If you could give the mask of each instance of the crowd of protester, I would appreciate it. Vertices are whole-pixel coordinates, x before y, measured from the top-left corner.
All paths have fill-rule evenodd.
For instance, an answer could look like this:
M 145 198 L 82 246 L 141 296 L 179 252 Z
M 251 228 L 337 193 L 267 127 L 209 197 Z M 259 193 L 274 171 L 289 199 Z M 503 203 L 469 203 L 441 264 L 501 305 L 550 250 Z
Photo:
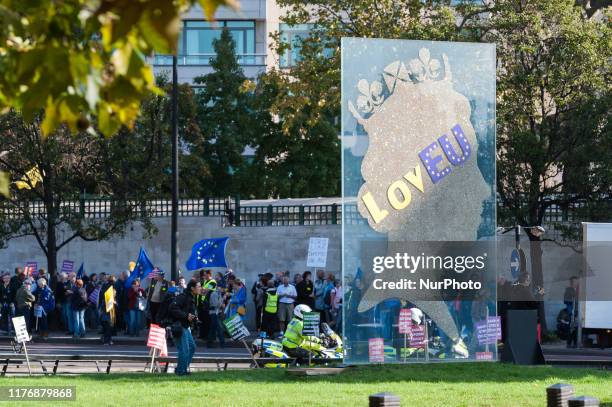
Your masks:
M 260 274 L 257 281 L 253 284 L 251 292 L 255 308 L 255 326 L 259 332 L 265 332 L 266 337 L 274 337 L 283 333 L 287 325 L 292 320 L 294 307 L 301 304 L 307 305 L 316 312 L 320 312 L 321 322 L 327 322 L 330 327 L 340 334 L 342 330 L 342 300 L 343 296 L 341 279 L 337 279 L 333 274 L 318 270 L 314 282 L 310 271 L 295 274 L 292 279 L 289 271 L 278 272 L 274 275 L 270 273 Z
M 46 340 L 50 329 L 61 330 L 75 338 L 82 338 L 88 333 L 100 336 L 103 344 L 113 345 L 112 337 L 119 335 L 140 336 L 152 322 L 167 329 L 178 350 L 178 361 L 175 373 L 179 375 L 189 374 L 189 365 L 196 348 L 194 335 L 205 341 L 207 347 L 225 346 L 226 334 L 222 321 L 236 316 L 247 321 L 247 289 L 244 282 L 229 269 L 222 273 L 204 269 L 195 271 L 188 282 L 183 275 L 175 281 L 167 280 L 162 270 L 155 268 L 142 281 L 138 278 L 130 279 L 130 271 L 123 271 L 117 276 L 105 273 L 81 274 L 59 272 L 52 280 L 43 268 L 33 275 L 26 269 L 16 268 L 13 276 L 7 273 L 0 276 L 0 331 L 12 336 L 14 331 L 11 319 L 16 316 L 23 316 L 29 333 Z M 313 282 L 310 270 L 292 277 L 286 272 L 259 274 L 251 290 L 254 306 L 254 316 L 257 333 L 272 337 L 281 336 L 293 317 L 295 305 L 304 304 L 321 314 L 321 322 L 326 322 L 339 333 L 342 328 L 342 284 L 332 273 L 317 272 Z
M 45 269 L 40 268 L 34 276 L 18 266 L 13 276 L 7 273 L 0 276 L 0 332 L 13 336 L 14 331 L 11 319 L 16 316 L 24 316 L 29 333 L 44 339 L 48 338 L 49 328 L 61 330 L 75 338 L 84 337 L 88 332 L 100 335 L 104 344 L 112 345 L 112 336 L 121 335 L 140 336 L 150 323 L 162 324 L 159 314 L 163 312 L 168 321 L 172 319 L 167 309 L 171 300 L 185 291 L 189 284 L 182 275 L 175 281 L 167 280 L 163 271 L 155 268 L 143 282 L 138 277 L 125 286 L 131 272 L 125 271 L 116 276 L 106 273 L 83 275 L 78 278 L 76 272 L 58 273 L 53 282 Z M 221 324 L 223 320 L 236 314 L 246 319 L 246 288 L 241 280 L 229 269 L 224 273 L 218 272 L 214 276 L 210 270 L 197 270 L 190 281 L 200 283 L 201 291 L 195 298 L 195 320 L 194 328 L 199 337 L 207 341 L 208 346 L 213 346 L 216 340 L 220 346 L 224 346 L 224 332 Z M 107 305 L 105 293 L 110 287 L 114 289 L 112 303 Z

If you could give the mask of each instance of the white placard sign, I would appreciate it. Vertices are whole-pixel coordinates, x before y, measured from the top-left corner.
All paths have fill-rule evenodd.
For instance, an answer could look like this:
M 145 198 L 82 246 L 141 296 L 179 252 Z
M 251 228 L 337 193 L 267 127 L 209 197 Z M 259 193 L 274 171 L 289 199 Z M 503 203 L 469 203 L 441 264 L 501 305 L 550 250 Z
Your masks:
M 30 340 L 29 334 L 27 330 L 25 318 L 22 316 L 12 318 L 12 320 L 16 334 L 16 338 L 17 342 L 22 343 L 26 342 Z
M 307 267 L 317 267 L 326 268 L 326 263 L 329 238 L 324 238 L 310 237 L 309 244 L 307 260 Z

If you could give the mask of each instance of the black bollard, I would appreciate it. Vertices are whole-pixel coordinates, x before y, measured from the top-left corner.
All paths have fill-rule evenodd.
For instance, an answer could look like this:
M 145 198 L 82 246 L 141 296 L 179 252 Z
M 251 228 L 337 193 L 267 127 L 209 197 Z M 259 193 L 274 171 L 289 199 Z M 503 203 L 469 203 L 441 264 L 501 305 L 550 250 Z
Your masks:
M 568 400 L 574 396 L 574 389 L 572 385 L 568 384 L 561 383 L 557 383 L 546 388 L 547 396 L 547 407 L 569 407 Z
M 593 397 L 587 396 L 580 396 L 578 397 L 573 397 L 569 399 L 569 407 L 578 407 L 587 406 L 591 407 L 594 406 L 596 407 L 600 405 L 598 399 Z
M 400 407 L 400 397 L 391 393 L 384 392 L 386 393 L 379 393 L 369 396 L 369 407 Z

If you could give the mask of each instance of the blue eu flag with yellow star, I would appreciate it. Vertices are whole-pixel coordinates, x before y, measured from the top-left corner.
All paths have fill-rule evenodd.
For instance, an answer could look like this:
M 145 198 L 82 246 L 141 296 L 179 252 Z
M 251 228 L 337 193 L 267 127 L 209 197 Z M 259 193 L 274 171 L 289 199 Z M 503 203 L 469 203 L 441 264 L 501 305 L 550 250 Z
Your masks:
M 153 269 L 154 267 L 145 250 L 141 247 L 137 262 L 133 270 L 128 278 L 125 283 L 125 288 L 130 288 L 133 281 L 138 278 L 142 281 Z
M 225 248 L 230 237 L 224 237 L 222 238 L 214 238 L 201 240 L 193 245 L 191 255 L 187 261 L 186 266 L 188 270 L 195 270 L 203 268 L 218 267 L 227 267 L 225 256 Z

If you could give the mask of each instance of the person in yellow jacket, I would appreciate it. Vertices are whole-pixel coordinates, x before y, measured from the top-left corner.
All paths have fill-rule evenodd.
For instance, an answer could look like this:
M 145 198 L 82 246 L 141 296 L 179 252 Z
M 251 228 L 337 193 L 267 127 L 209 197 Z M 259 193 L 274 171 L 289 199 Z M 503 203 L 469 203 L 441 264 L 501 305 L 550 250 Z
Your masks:
M 303 335 L 303 312 L 312 312 L 312 309 L 308 305 L 300 304 L 294 308 L 294 317 L 289 323 L 285 331 L 282 341 L 282 345 L 289 356 L 302 359 L 309 357 L 309 351 L 318 351 L 326 349 L 321 344 L 320 338 L 316 337 Z

